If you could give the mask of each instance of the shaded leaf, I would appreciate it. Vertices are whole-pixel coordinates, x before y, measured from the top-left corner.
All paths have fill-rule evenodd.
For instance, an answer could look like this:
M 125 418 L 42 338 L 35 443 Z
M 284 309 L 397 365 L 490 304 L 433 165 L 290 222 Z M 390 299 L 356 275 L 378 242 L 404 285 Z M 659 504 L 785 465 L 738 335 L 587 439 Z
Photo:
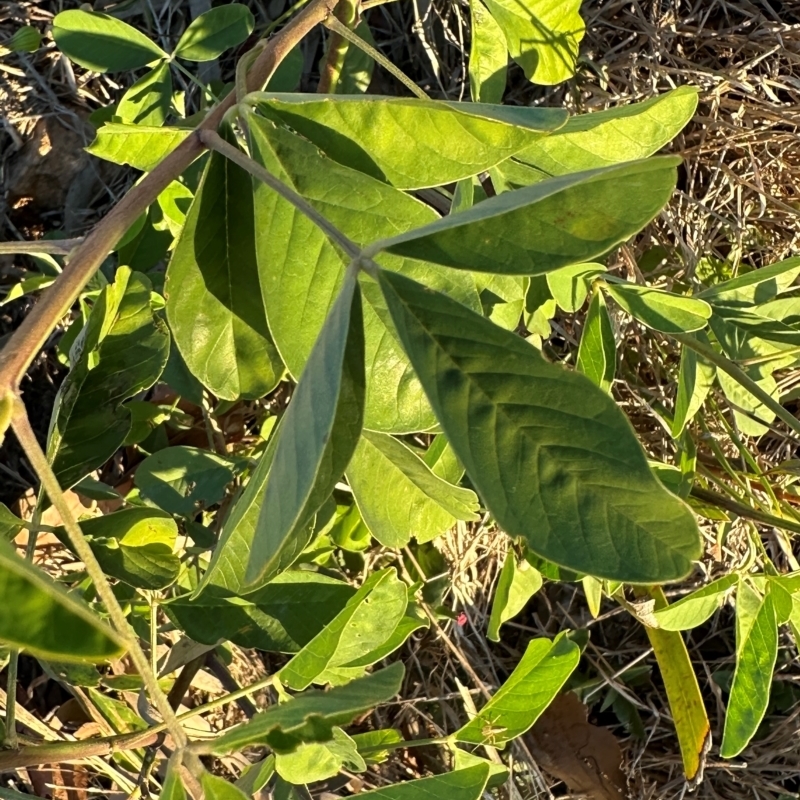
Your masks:
M 481 710 L 477 716 L 455 733 L 455 741 L 502 746 L 528 731 L 558 693 L 577 665 L 580 658 L 580 648 L 562 633 L 553 641 L 542 638 L 530 641 L 523 656 L 508 679 Z
M 165 289 L 168 317 L 175 343 L 190 371 L 215 395 L 226 400 L 261 397 L 274 389 L 283 374 L 283 366 L 268 329 L 264 304 L 258 292 L 258 268 L 256 258 L 256 230 L 251 177 L 247 172 L 215 151 L 210 157 L 167 269 Z
M 592 385 L 585 377 L 546 362 L 533 347 L 446 297 L 395 274 L 382 271 L 377 275 L 399 334 L 447 436 L 472 481 L 500 527 L 513 537 L 524 537 L 532 551 L 560 565 L 605 578 L 637 583 L 669 580 L 683 576 L 702 549 L 696 523 L 687 506 L 664 489 L 650 471 L 644 453 L 624 415 L 609 396 Z
M 609 393 L 616 371 L 616 345 L 613 327 L 602 292 L 597 290 L 592 297 L 580 341 L 576 365 L 577 370 L 585 375 L 594 384 L 604 391 Z
M 757 269 L 718 284 L 700 293 L 700 297 L 716 304 L 749 309 L 754 305 L 765 303 L 791 288 L 800 273 L 800 257 L 793 257 L 769 266 Z
M 157 127 L 163 125 L 169 112 L 172 95 L 172 84 L 170 68 L 168 62 L 163 62 L 147 73 L 133 84 L 124 94 L 115 111 L 115 116 L 123 123 L 138 124 Z
M 430 446 L 422 458 L 434 474 L 451 484 L 459 484 L 464 474 L 464 469 L 457 457 L 452 447 L 443 434 L 437 434 Z
M 506 86 L 508 57 L 507 50 L 501 29 L 490 13 L 480 0 L 470 0 L 471 42 L 469 57 L 469 68 L 470 90 L 473 102 L 488 103 L 501 103 Z
M 778 648 L 778 629 L 775 609 L 772 596 L 768 593 L 762 601 L 737 651 L 737 660 L 726 714 L 720 754 L 723 758 L 732 758 L 742 752 L 756 732 L 767 710 Z
M 265 583 L 292 563 L 309 543 L 309 521 L 333 490 L 348 464 L 355 449 L 362 428 L 364 401 L 364 346 L 360 291 L 354 273 L 349 273 L 311 353 L 278 432 L 273 466 L 267 478 L 263 503 L 259 513 L 248 559 L 245 580 L 249 587 L 255 588 Z
M 541 587 L 543 582 L 542 575 L 524 558 L 518 560 L 513 550 L 509 550 L 502 568 L 495 592 L 489 621 L 487 629 L 487 638 L 495 642 L 500 641 L 499 630 L 502 624 L 515 616 L 524 608 L 528 601 Z
M 40 571 L 18 556 L 10 545 L 0 540 L 0 642 L 29 651 L 41 658 L 64 661 L 87 661 L 100 662 L 119 656 L 124 650 L 124 646 L 115 632 L 86 606 L 64 590 Z
M 367 92 L 372 78 L 375 63 L 371 56 L 352 44 L 348 48 L 342 66 L 336 89 L 336 93 L 343 95 L 363 93 Z M 355 33 L 362 39 L 374 47 L 375 42 L 368 24 L 366 20 L 362 20 L 355 29 Z M 277 87 L 269 86 L 274 91 L 280 91 Z M 291 92 L 298 84 L 286 90 Z
M 671 431 L 673 438 L 678 438 L 686 426 L 691 421 L 702 406 L 713 384 L 716 374 L 716 368 L 708 363 L 687 346 L 683 346 L 681 352 L 678 388 L 675 406 L 675 411 Z
M 4 540 L 9 541 L 15 538 L 16 536 L 26 525 L 25 521 L 12 513 L 5 504 L 0 503 L 0 540 Z
M 299 376 L 343 281 L 348 260 L 312 222 L 263 184 L 255 187 L 257 221 L 260 232 L 258 255 L 262 291 L 270 327 L 282 357 L 294 378 Z M 437 218 L 435 212 L 423 203 L 378 181 L 330 161 L 304 140 L 252 114 L 248 119 L 253 157 L 279 178 L 303 195 L 313 206 L 356 243 L 365 244 L 389 230 L 406 231 Z M 362 281 L 367 389 L 365 405 L 365 426 L 373 430 L 401 433 L 430 429 L 436 421 L 421 387 L 393 331 L 382 296 L 369 281 Z M 480 299 L 472 275 L 388 256 L 385 262 L 398 271 L 406 273 L 480 311 Z
M 367 765 L 383 763 L 387 759 L 393 748 L 390 746 L 403 742 L 403 737 L 399 730 L 391 728 L 355 733 L 352 737 L 364 759 Z M 386 750 L 375 750 L 382 745 L 387 745 Z
M 131 427 L 131 413 L 122 402 L 154 384 L 165 366 L 170 346 L 169 332 L 153 306 L 150 283 L 145 276 L 122 267 L 117 270 L 115 283 L 106 286 L 98 297 L 87 322 L 71 349 L 72 368 L 59 389 L 49 432 L 47 455 L 61 487 L 69 488 L 109 459 L 124 441 Z
M 524 310 L 526 293 L 529 279 L 525 277 L 507 275 L 483 273 L 475 273 L 474 277 L 480 294 L 484 315 L 496 324 L 509 330 L 515 330 L 519 324 Z
M 148 457 L 137 467 L 134 480 L 142 496 L 166 512 L 190 517 L 202 509 L 211 507 L 222 500 L 228 485 L 234 478 L 235 464 L 232 460 L 201 449 L 187 446 L 173 446 L 159 451 Z
M 53 37 L 59 49 L 73 61 L 86 68 L 98 72 L 125 71 L 141 67 L 157 59 L 167 58 L 167 54 L 146 36 L 125 22 L 108 15 L 80 9 L 64 11 L 56 15 L 53 21 Z
M 207 800 L 251 800 L 238 787 L 221 777 L 214 775 L 204 770 L 200 776 L 200 784 Z
M 277 753 L 292 752 L 301 742 L 330 741 L 334 727 L 348 724 L 358 715 L 394 697 L 399 690 L 404 674 L 404 667 L 400 662 L 365 677 L 355 680 L 344 686 L 334 688 L 326 692 L 311 689 L 287 702 L 269 707 L 247 723 L 227 732 L 211 743 L 211 751 L 216 754 L 235 752 L 251 744 L 267 745 Z
M 342 611 L 330 622 L 281 669 L 279 675 L 281 682 L 295 690 L 303 690 L 313 682 L 325 684 L 325 672 L 332 668 L 348 666 L 385 642 L 390 636 L 404 615 L 407 605 L 407 588 L 397 577 L 394 569 L 385 569 L 370 575 L 359 590 L 350 599 Z
M 670 711 L 676 730 L 681 752 L 685 777 L 692 781 L 701 771 L 710 743 L 710 727 L 697 680 L 685 643 L 678 632 L 645 626 L 645 630 L 655 654 L 668 699 Z M 655 613 L 667 607 L 667 600 L 660 588 L 654 588 L 650 593 L 655 602 Z
M 429 541 L 452 527 L 457 520 L 477 521 L 478 499 L 472 491 L 455 486 L 436 476 L 414 452 L 400 441 L 387 435 L 364 430 L 347 471 L 347 477 L 362 517 L 374 537 L 384 546 L 397 548 L 405 546 L 413 535 L 420 543 Z
M 650 156 L 674 138 L 692 117 L 697 105 L 698 89 L 692 86 L 683 86 L 642 102 L 633 103 L 587 114 L 572 116 L 561 129 L 539 140 L 514 157 L 543 170 L 545 174 L 558 175 L 600 167 Z
M 373 800 L 419 800 L 423 798 L 455 800 L 479 800 L 482 796 L 489 777 L 490 767 L 486 762 L 448 773 L 407 781 L 360 793 L 360 797 L 369 798 Z
M 190 129 L 162 127 L 150 127 L 121 123 L 107 123 L 98 130 L 95 139 L 85 150 L 99 158 L 118 164 L 126 164 L 143 171 L 150 171 L 185 139 L 192 133 Z
M 269 116 L 280 120 L 315 144 L 333 159 L 401 189 L 415 189 L 444 184 L 477 174 L 519 151 L 545 133 L 558 128 L 566 119 L 561 109 L 501 106 L 380 96 L 332 95 L 324 97 L 302 94 L 273 95 L 264 93 L 258 96 L 257 107 Z
M 711 307 L 702 300 L 683 296 L 652 288 L 623 282 L 609 281 L 603 287 L 625 311 L 648 327 L 664 333 L 687 333 L 705 328 L 712 313 Z
M 347 584 L 318 573 L 302 571 L 286 571 L 256 592 L 243 598 L 215 596 L 214 591 L 208 591 L 193 599 L 187 596 L 180 597 L 162 606 L 164 610 L 177 626 L 196 641 L 210 645 L 226 639 L 242 647 L 255 648 L 270 652 L 295 653 L 307 644 L 327 626 L 343 608 L 356 591 Z
M 201 62 L 210 61 L 216 58 L 226 50 L 244 42 L 253 30 L 255 20 L 252 13 L 244 4 L 231 3 L 213 8 L 194 19 L 181 36 L 175 48 L 173 55 L 186 60 Z
M 583 304 L 590 290 L 592 281 L 607 269 L 601 264 L 595 263 L 586 263 L 582 264 L 573 264 L 547 273 L 546 278 L 551 294 L 561 309 L 569 313 L 577 311 Z
M 536 275 L 597 257 L 637 232 L 653 218 L 668 200 L 674 188 L 676 159 L 669 157 L 660 157 L 607 168 L 553 178 L 485 200 L 465 211 L 448 216 L 412 231 L 376 242 L 370 250 L 387 252 L 458 268 L 505 274 Z

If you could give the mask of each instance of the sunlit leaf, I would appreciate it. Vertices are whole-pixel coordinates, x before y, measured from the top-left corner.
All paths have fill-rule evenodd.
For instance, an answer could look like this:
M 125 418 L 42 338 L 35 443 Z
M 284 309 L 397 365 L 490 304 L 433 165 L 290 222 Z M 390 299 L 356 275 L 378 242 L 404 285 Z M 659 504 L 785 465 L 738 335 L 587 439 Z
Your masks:
M 495 591 L 490 617 L 487 629 L 487 638 L 496 642 L 500 640 L 499 629 L 502 624 L 515 616 L 524 608 L 528 601 L 541 587 L 543 582 L 542 575 L 524 558 L 518 560 L 513 550 L 509 550 L 502 568 Z
M 143 171 L 150 171 L 185 139 L 192 131 L 188 129 L 161 127 L 150 127 L 120 123 L 107 123 L 98 130 L 95 139 L 85 150 L 100 158 L 118 164 L 126 164 Z
M 678 387 L 672 429 L 673 438 L 679 437 L 687 424 L 691 421 L 702 406 L 714 382 L 716 371 L 715 367 L 709 364 L 688 346 L 683 346 L 681 353 Z
M 590 290 L 592 281 L 599 275 L 606 271 L 605 267 L 598 263 L 586 263 L 584 264 L 573 264 L 547 273 L 546 278 L 552 296 L 562 310 L 571 313 L 575 312 L 583 305 Z
M 275 760 L 275 769 L 282 778 L 292 784 L 306 784 L 324 780 L 336 776 L 343 768 L 350 772 L 363 772 L 367 769 L 364 760 L 359 754 L 354 740 L 338 727 L 333 729 L 333 737 L 330 741 L 322 743 L 303 743 L 293 753 L 277 754 Z
M 705 328 L 712 313 L 711 307 L 702 300 L 674 294 L 661 290 L 620 281 L 608 281 L 603 287 L 623 309 L 645 325 L 655 330 L 667 333 L 687 333 Z
M 610 390 L 616 371 L 616 345 L 613 327 L 602 292 L 597 290 L 592 297 L 580 341 L 576 365 L 578 371 L 582 373 L 594 384 L 606 392 Z
M 661 629 L 675 631 L 688 630 L 698 626 L 710 618 L 721 605 L 727 593 L 738 582 L 738 576 L 731 574 L 715 580 L 698 590 L 682 598 L 678 601 L 655 612 L 655 617 Z
M 471 96 L 474 102 L 489 103 L 500 103 L 504 94 L 507 76 L 508 54 L 502 31 L 492 16 L 480 0 L 470 0 L 471 44 L 469 59 L 469 72 Z
M 714 303 L 734 307 L 749 308 L 772 300 L 778 295 L 791 288 L 800 274 L 800 257 L 793 257 L 769 266 L 756 269 L 718 284 L 700 293 L 700 297 Z
M 444 797 L 448 800 L 478 800 L 482 797 L 489 777 L 490 767 L 486 762 L 448 773 L 403 782 L 360 793 L 360 797 L 370 800 L 437 800 Z
M 170 108 L 172 93 L 172 84 L 170 68 L 169 64 L 165 62 L 158 65 L 129 87 L 121 99 L 115 111 L 115 116 L 123 123 L 131 123 L 157 127 L 163 125 Z

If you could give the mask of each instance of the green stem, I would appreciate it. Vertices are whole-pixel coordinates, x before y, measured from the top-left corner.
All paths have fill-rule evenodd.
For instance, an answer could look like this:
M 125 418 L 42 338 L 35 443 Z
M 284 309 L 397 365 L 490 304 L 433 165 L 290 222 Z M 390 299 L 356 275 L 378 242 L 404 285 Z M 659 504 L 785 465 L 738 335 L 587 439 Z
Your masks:
M 325 62 L 317 89 L 317 93 L 324 94 L 335 94 L 338 90 L 341 74 L 350 43 L 349 39 L 345 37 L 337 30 L 332 30 L 329 40 Z M 335 20 L 350 32 L 356 26 L 358 17 L 356 0 L 341 0 L 328 22 Z
M 357 259 L 361 252 L 359 247 L 333 225 L 303 198 L 243 152 L 220 137 L 216 132 L 205 130 L 200 135 L 201 142 L 209 149 L 219 153 L 264 183 L 286 200 L 315 224 L 333 241 L 339 245 L 350 258 Z
M 68 255 L 74 248 L 82 244 L 84 240 L 83 236 L 78 238 L 55 240 L 43 240 L 28 242 L 0 242 L 0 255 L 9 254 L 41 254 Z
M 761 387 L 733 362 L 696 338 L 686 334 L 669 334 L 676 340 L 693 350 L 733 378 L 785 423 L 796 433 L 800 434 L 800 421 Z
M 159 711 L 178 749 L 184 748 L 188 740 L 165 696 L 161 689 L 135 634 L 130 627 L 125 616 L 101 567 L 86 540 L 60 488 L 56 477 L 31 428 L 24 405 L 17 397 L 11 422 L 12 428 L 40 480 L 43 489 L 60 515 L 74 552 L 82 560 L 100 598 L 104 604 L 114 626 L 123 640 L 152 700 Z
M 724 495 L 698 487 L 693 487 L 690 494 L 697 499 L 733 513 L 741 517 L 778 528 L 782 528 L 800 534 L 800 522 L 786 519 L 761 511 L 757 510 Z

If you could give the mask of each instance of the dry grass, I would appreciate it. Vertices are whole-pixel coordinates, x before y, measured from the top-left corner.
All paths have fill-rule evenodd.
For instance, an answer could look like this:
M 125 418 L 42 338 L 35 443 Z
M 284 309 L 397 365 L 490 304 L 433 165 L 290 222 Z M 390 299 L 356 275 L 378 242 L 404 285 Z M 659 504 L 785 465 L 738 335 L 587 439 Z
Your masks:
M 691 280 L 720 268 L 730 271 L 773 263 L 797 251 L 800 195 L 800 1 L 608 0 L 584 4 L 587 31 L 577 78 L 556 89 L 529 86 L 514 69 L 507 99 L 511 102 L 563 105 L 573 112 L 586 112 L 647 98 L 677 85 L 694 84 L 702 89 L 698 114 L 671 148 L 686 159 L 679 189 L 661 216 L 619 257 L 618 268 L 634 276 L 643 253 L 657 246 L 664 248 L 665 262 L 649 275 L 666 281 Z M 494 585 L 507 548 L 507 538 L 490 528 L 458 528 L 438 543 L 452 583 L 444 603 L 467 619 L 413 637 L 403 653 L 409 671 L 402 702 L 382 708 L 370 724 L 398 727 L 408 739 L 453 732 L 466 716 L 459 681 L 478 705 L 512 670 L 529 639 L 567 628 L 585 628 L 591 633 L 579 675 L 593 704 L 592 720 L 611 727 L 624 745 L 633 798 L 670 800 L 691 796 L 703 800 L 768 800 L 796 796 L 800 785 L 800 714 L 791 693 L 799 679 L 794 642 L 782 640 L 777 677 L 786 706 L 769 717 L 762 735 L 736 761 L 724 763 L 713 746 L 702 783 L 691 795 L 684 779 L 669 710 L 643 630 L 623 610 L 608 603 L 597 621 L 590 618 L 579 584 L 548 584 L 518 619 L 506 626 L 500 645 L 487 644 L 485 633 Z M 50 50 L 0 66 L 0 169 L 6 169 L 40 118 L 57 115 L 82 135 L 85 111 L 107 103 L 121 89 L 111 78 L 86 75 Z M 455 0 L 420 0 L 377 7 L 368 18 L 381 49 L 435 96 L 467 97 L 465 56 L 469 40 L 466 9 Z M 620 334 L 639 349 L 639 361 L 618 385 L 618 397 L 654 457 L 670 461 L 675 449 L 653 409 L 671 404 L 676 358 L 665 343 L 628 323 Z M 733 664 L 733 621 L 729 608 L 687 638 L 710 714 L 715 743 L 720 741 L 724 707 L 720 689 L 711 676 Z M 442 770 L 445 753 L 436 747 L 398 752 L 387 764 L 351 781 L 349 789 L 377 787 L 396 780 Z M 508 798 L 547 798 L 564 795 L 564 788 L 542 773 L 521 741 L 510 748 L 515 771 Z M 0 207 L 0 238 L 35 235 L 65 225 L 64 209 L 47 212 L 29 224 L 12 209 Z M 45 27 L 56 3 L 5 3 L 0 10 L 0 32 L 24 21 Z M 130 176 L 119 174 L 100 181 L 77 226 L 85 228 L 125 189 Z M 745 561 L 752 555 L 746 528 L 739 526 L 716 562 L 710 554 L 704 567 L 715 575 Z M 628 700 L 643 722 L 644 739 L 629 733 L 610 710 L 601 710 L 599 701 L 612 689 Z M 182 4 L 156 3 L 152 33 L 167 40 L 182 22 Z M 789 451 L 784 439 L 773 438 L 757 454 L 766 465 L 784 459 Z M 286 5 L 250 2 L 260 22 L 276 16 Z M 317 62 L 319 40 L 306 46 L 307 65 Z M 781 557 L 768 531 L 761 531 L 768 547 Z M 256 653 L 250 653 L 254 674 L 263 668 Z M 6 262 L 2 271 L 13 280 L 15 266 Z M 629 680 L 642 666 L 650 670 L 637 681 Z M 391 81 L 378 79 L 376 87 L 392 90 Z M 674 590 L 682 594 L 694 587 L 688 582 Z

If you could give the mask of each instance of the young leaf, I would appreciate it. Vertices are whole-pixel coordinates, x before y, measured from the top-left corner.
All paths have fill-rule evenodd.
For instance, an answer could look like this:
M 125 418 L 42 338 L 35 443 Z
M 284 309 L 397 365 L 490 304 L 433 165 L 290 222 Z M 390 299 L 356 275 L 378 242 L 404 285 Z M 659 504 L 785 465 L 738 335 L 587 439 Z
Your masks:
M 599 577 L 636 583 L 672 580 L 685 575 L 702 550 L 695 520 L 687 506 L 664 489 L 650 471 L 644 453 L 629 424 L 612 399 L 580 375 L 546 362 L 533 347 L 446 297 L 398 275 L 382 271 L 377 275 L 400 337 L 447 436 L 472 481 L 500 527 L 513 537 L 524 537 L 533 551 L 560 565 Z
M 134 480 L 143 497 L 170 514 L 192 517 L 199 510 L 213 506 L 222 500 L 228 485 L 234 478 L 235 462 L 206 450 L 185 446 L 175 446 L 163 449 L 146 458 L 137 468 Z
M 768 593 L 764 598 L 737 652 L 737 659 L 725 721 L 720 754 L 723 758 L 732 758 L 742 752 L 756 732 L 767 710 L 778 648 L 778 629 L 775 609 L 772 596 Z
M 292 689 L 301 690 L 313 683 L 326 683 L 324 672 L 332 668 L 350 666 L 350 662 L 356 661 L 385 642 L 391 635 L 405 613 L 408 600 L 407 588 L 397 577 L 394 569 L 386 569 L 372 574 L 341 611 L 320 633 L 299 651 L 294 657 L 279 673 L 280 680 Z
M 555 697 L 576 667 L 580 658 L 580 647 L 562 633 L 553 641 L 542 638 L 532 640 L 511 675 L 474 719 L 457 731 L 454 736 L 456 741 L 501 747 L 526 732 Z
M 485 0 L 488 8 L 504 33 L 511 57 L 522 67 L 527 79 L 541 85 L 555 85 L 573 77 L 578 54 L 578 47 L 585 33 L 585 25 L 579 13 L 580 0 Z
M 678 632 L 645 626 L 646 633 L 654 651 L 666 692 L 670 710 L 675 726 L 682 756 L 685 778 L 692 781 L 701 770 L 705 755 L 710 745 L 710 727 L 697 680 L 685 643 Z M 667 601 L 660 587 L 650 591 L 654 599 L 656 612 L 667 607 Z
M 471 104 L 397 97 L 332 95 L 324 97 L 302 94 L 272 96 L 267 93 L 258 96 L 258 108 L 271 118 L 278 119 L 308 139 L 334 160 L 402 189 L 416 189 L 441 185 L 474 175 L 493 166 L 564 123 L 566 117 L 559 109 Z
M 481 763 L 448 773 L 403 782 L 360 793 L 358 797 L 370 800 L 420 800 L 424 799 L 437 800 L 444 798 L 451 800 L 479 800 L 483 797 L 491 769 L 489 763 Z
M 172 84 L 170 66 L 167 62 L 163 62 L 134 83 L 124 94 L 117 107 L 115 115 L 123 123 L 128 123 L 159 127 L 163 124 L 169 112 L 172 95 Z
M 690 120 L 697 106 L 698 91 L 696 87 L 683 86 L 645 101 L 571 117 L 564 126 L 554 133 L 535 142 L 514 157 L 551 175 L 560 175 L 648 157 L 672 140 Z
M 687 333 L 705 328 L 712 313 L 711 307 L 702 300 L 683 296 L 652 288 L 623 282 L 609 281 L 603 287 L 625 311 L 648 327 L 664 333 Z
M 250 589 L 258 588 L 292 563 L 309 543 L 308 526 L 311 517 L 328 497 L 350 461 L 362 429 L 364 402 L 364 346 L 360 291 L 354 273 L 348 273 L 345 282 L 311 353 L 279 430 L 273 466 L 267 479 L 264 497 L 248 559 L 245 580 Z
M 589 611 L 593 618 L 597 619 L 600 613 L 603 594 L 603 582 L 591 575 L 585 575 L 581 580 Z
M 553 178 L 485 200 L 465 211 L 445 217 L 423 227 L 376 242 L 370 249 L 425 260 L 452 267 L 504 274 L 537 275 L 599 256 L 637 232 L 653 218 L 668 200 L 675 185 L 677 160 L 672 157 L 660 157 L 596 170 Z
M 219 153 L 212 153 L 189 211 L 182 234 L 175 247 L 166 275 L 167 314 L 175 342 L 191 372 L 213 393 L 222 399 L 257 398 L 269 393 L 281 379 L 283 367 L 268 330 L 264 304 L 258 292 L 258 268 L 256 260 L 256 231 L 251 176 Z
M 47 453 L 61 488 L 69 488 L 109 459 L 124 441 L 131 427 L 131 413 L 122 402 L 153 385 L 160 375 L 167 361 L 170 343 L 169 334 L 151 299 L 151 284 L 144 275 L 122 267 L 117 270 L 115 282 L 104 288 L 93 308 L 88 321 L 71 350 L 72 368 L 59 390 L 51 422 Z
M 573 264 L 550 272 L 545 276 L 552 296 L 562 310 L 572 313 L 578 310 L 583 304 L 590 290 L 592 281 L 607 269 L 601 264 L 595 263 L 587 263 L 583 264 Z
M 355 742 L 339 727 L 333 729 L 333 739 L 324 743 L 303 743 L 293 753 L 277 754 L 275 760 L 275 770 L 287 782 L 297 785 L 312 783 L 332 778 L 345 768 L 349 773 L 366 771 L 366 764 L 359 754 Z
M 581 337 L 576 364 L 578 371 L 582 373 L 594 384 L 604 391 L 609 393 L 616 371 L 616 345 L 613 327 L 602 291 L 596 291 L 592 298 Z
M 470 0 L 471 44 L 469 59 L 469 68 L 470 90 L 473 102 L 486 103 L 501 103 L 506 86 L 508 55 L 502 31 L 492 16 L 480 0 Z
M 130 508 L 124 510 L 83 521 L 81 528 L 95 556 L 106 574 L 123 581 L 134 587 L 152 590 L 164 588 L 174 582 L 180 572 L 180 558 L 173 553 L 179 528 L 169 514 L 150 508 Z M 58 528 L 56 534 L 66 546 L 70 546 L 69 540 L 63 528 Z
M 513 550 L 509 550 L 499 577 L 494 597 L 486 634 L 488 639 L 496 642 L 500 641 L 499 630 L 501 625 L 518 614 L 525 606 L 531 597 L 541 588 L 543 581 L 541 573 L 536 569 L 524 558 L 518 561 L 516 555 Z
M 701 408 L 713 384 L 716 374 L 716 368 L 705 361 L 688 346 L 683 346 L 681 353 L 678 388 L 675 406 L 675 411 L 671 432 L 673 438 L 678 438 L 687 425 Z
M 477 521 L 478 499 L 472 491 L 452 485 L 432 473 L 423 460 L 400 441 L 385 434 L 364 431 L 347 470 L 347 477 L 362 517 L 374 537 L 384 546 L 396 548 L 405 546 L 413 535 L 420 543 L 431 540 L 452 527 L 457 520 Z
M 661 629 L 672 631 L 688 630 L 697 627 L 710 618 L 721 605 L 727 592 L 738 582 L 738 576 L 731 574 L 718 579 L 684 597 L 680 600 L 655 612 L 655 617 Z
M 791 288 L 800 273 L 800 257 L 793 257 L 769 266 L 753 270 L 707 289 L 698 296 L 715 304 L 733 307 L 741 307 L 749 310 L 754 305 L 759 305 L 767 302 Z
M 363 678 L 357 679 L 342 687 L 335 687 L 327 691 L 309 690 L 287 702 L 272 706 L 243 725 L 230 730 L 212 742 L 211 750 L 214 754 L 221 755 L 237 751 L 252 744 L 269 746 L 276 753 L 292 753 L 301 742 L 323 742 L 332 739 L 334 727 L 348 724 L 357 716 L 379 704 L 393 698 L 399 690 L 404 674 L 404 666 L 399 662 Z
M 118 164 L 125 164 L 146 172 L 151 170 L 184 140 L 192 131 L 188 129 L 161 127 L 149 127 L 138 125 L 119 123 L 107 123 L 98 130 L 95 139 L 85 150 L 99 158 Z
M 270 327 L 279 350 L 292 376 L 299 376 L 344 279 L 348 258 L 329 242 L 321 230 L 262 183 L 255 188 L 257 222 L 260 232 L 258 255 L 262 292 Z M 272 173 L 300 193 L 337 228 L 361 245 L 383 235 L 387 230 L 406 231 L 436 219 L 435 211 L 421 202 L 378 181 L 325 158 L 313 145 L 257 116 L 248 115 L 252 155 Z M 394 333 L 381 293 L 368 281 L 362 282 L 367 373 L 366 377 L 365 426 L 372 430 L 396 433 L 406 433 L 430 429 L 436 422 L 422 389 Z M 480 311 L 480 299 L 472 274 L 389 256 L 384 263 L 392 269 L 415 278 Z
M 243 647 L 273 652 L 296 653 L 322 631 L 345 606 L 356 591 L 347 584 L 321 574 L 307 571 L 286 571 L 256 592 L 243 598 L 221 596 L 217 591 L 206 591 L 194 599 L 186 595 L 176 598 L 161 607 L 176 625 L 195 641 L 212 646 L 223 639 Z
M 201 62 L 214 60 L 226 50 L 242 43 L 251 34 L 255 21 L 252 13 L 244 4 L 231 3 L 213 8 L 194 19 L 181 36 L 172 55 L 187 60 Z
M 86 68 L 97 72 L 124 71 L 138 68 L 158 59 L 165 59 L 169 56 L 145 35 L 126 23 L 109 15 L 83 10 L 68 10 L 57 14 L 53 21 L 53 37 L 59 49 L 73 61 Z
M 40 571 L 17 555 L 7 542 L 0 541 L 0 643 L 27 650 L 44 659 L 67 661 L 87 661 L 100 662 L 119 656 L 125 649 L 118 635 L 86 606 L 68 594 Z

